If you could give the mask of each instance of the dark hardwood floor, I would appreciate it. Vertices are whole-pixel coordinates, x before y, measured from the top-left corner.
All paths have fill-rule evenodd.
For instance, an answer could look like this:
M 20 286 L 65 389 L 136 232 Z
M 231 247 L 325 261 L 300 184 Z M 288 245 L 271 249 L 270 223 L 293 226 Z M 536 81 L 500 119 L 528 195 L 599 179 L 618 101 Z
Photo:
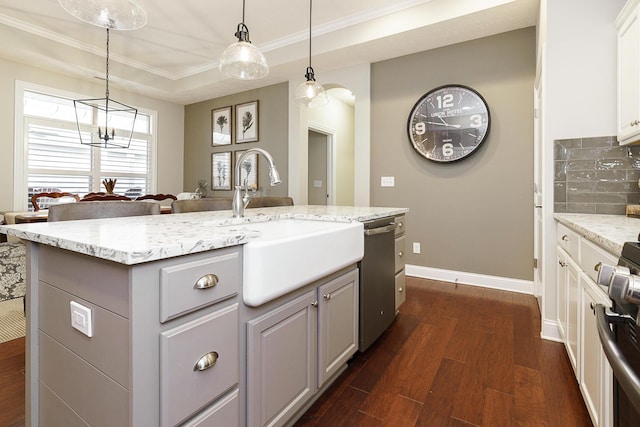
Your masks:
M 506 292 L 407 277 L 407 299 L 391 328 L 368 350 L 355 356 L 349 367 L 297 423 L 296 427 L 321 426 L 398 426 L 492 426 L 560 426 L 592 426 L 562 344 L 540 340 L 540 314 L 534 297 Z M 24 338 L 0 344 L 0 426 L 15 427 L 24 425 Z
M 24 373 L 25 365 L 25 337 L 0 344 L 0 426 L 7 427 L 16 427 L 25 425 L 25 377 Z
M 294 427 L 327 426 L 430 426 L 558 426 L 567 427 L 592 425 L 563 345 L 540 339 L 540 314 L 534 296 L 407 277 L 407 299 L 393 325 L 370 349 L 355 356 L 348 368 L 298 422 Z

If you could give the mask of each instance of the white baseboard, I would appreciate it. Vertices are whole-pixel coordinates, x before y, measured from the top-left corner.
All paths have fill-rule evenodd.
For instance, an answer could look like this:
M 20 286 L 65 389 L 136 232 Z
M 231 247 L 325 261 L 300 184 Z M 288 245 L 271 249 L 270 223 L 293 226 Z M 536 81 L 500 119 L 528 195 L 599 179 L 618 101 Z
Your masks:
M 405 267 L 405 274 L 409 276 L 449 282 L 453 283 L 470 285 L 527 294 L 534 295 L 534 286 L 533 281 L 492 276 L 474 273 L 463 272 L 411 265 L 407 264 Z
M 546 320 L 545 319 L 542 323 L 541 338 L 544 339 L 557 342 L 563 342 L 562 338 L 558 329 L 557 322 Z

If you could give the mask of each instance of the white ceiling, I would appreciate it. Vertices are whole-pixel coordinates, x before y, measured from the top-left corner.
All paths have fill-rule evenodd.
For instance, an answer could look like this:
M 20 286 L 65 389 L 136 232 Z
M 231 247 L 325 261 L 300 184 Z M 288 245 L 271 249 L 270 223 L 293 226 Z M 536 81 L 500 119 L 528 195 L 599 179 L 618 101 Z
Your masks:
M 233 42 L 237 24 L 242 20 L 242 0 L 145 0 L 148 22 L 144 28 L 131 31 L 112 31 L 110 39 L 110 84 L 134 92 L 182 104 L 187 104 L 294 79 L 303 80 L 308 60 L 309 2 L 302 0 L 246 0 L 245 19 L 252 42 L 264 52 L 270 67 L 270 75 L 258 81 L 240 81 L 229 79 L 218 71 L 218 59 L 226 46 Z M 321 73 L 364 63 L 370 63 L 477 38 L 535 25 L 540 0 L 316 0 L 313 5 L 312 62 L 318 82 L 323 83 Z M 54 0 L 0 0 L 0 53 L 2 57 L 87 79 L 104 78 L 106 30 L 82 22 L 71 16 Z

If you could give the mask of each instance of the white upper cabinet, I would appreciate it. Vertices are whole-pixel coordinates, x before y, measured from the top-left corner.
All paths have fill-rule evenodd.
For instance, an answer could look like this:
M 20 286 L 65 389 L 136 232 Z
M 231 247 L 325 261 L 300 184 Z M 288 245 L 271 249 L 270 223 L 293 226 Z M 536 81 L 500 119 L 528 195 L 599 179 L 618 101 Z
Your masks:
M 617 37 L 617 139 L 621 145 L 640 142 L 640 35 L 639 18 L 640 8 L 638 0 L 629 0 L 616 19 Z

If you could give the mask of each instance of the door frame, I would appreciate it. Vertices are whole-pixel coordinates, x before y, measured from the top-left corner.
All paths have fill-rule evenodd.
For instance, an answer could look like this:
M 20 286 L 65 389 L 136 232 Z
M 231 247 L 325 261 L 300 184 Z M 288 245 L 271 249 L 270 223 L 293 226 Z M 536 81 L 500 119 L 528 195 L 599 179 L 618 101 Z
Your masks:
M 327 205 L 335 205 L 336 195 L 336 154 L 335 156 L 336 151 L 334 145 L 337 138 L 336 130 L 322 125 L 321 124 L 309 121 L 307 128 L 307 134 L 310 131 L 325 135 L 327 139 L 327 169 L 326 173 L 327 179 L 327 188 L 328 194 L 327 201 Z

